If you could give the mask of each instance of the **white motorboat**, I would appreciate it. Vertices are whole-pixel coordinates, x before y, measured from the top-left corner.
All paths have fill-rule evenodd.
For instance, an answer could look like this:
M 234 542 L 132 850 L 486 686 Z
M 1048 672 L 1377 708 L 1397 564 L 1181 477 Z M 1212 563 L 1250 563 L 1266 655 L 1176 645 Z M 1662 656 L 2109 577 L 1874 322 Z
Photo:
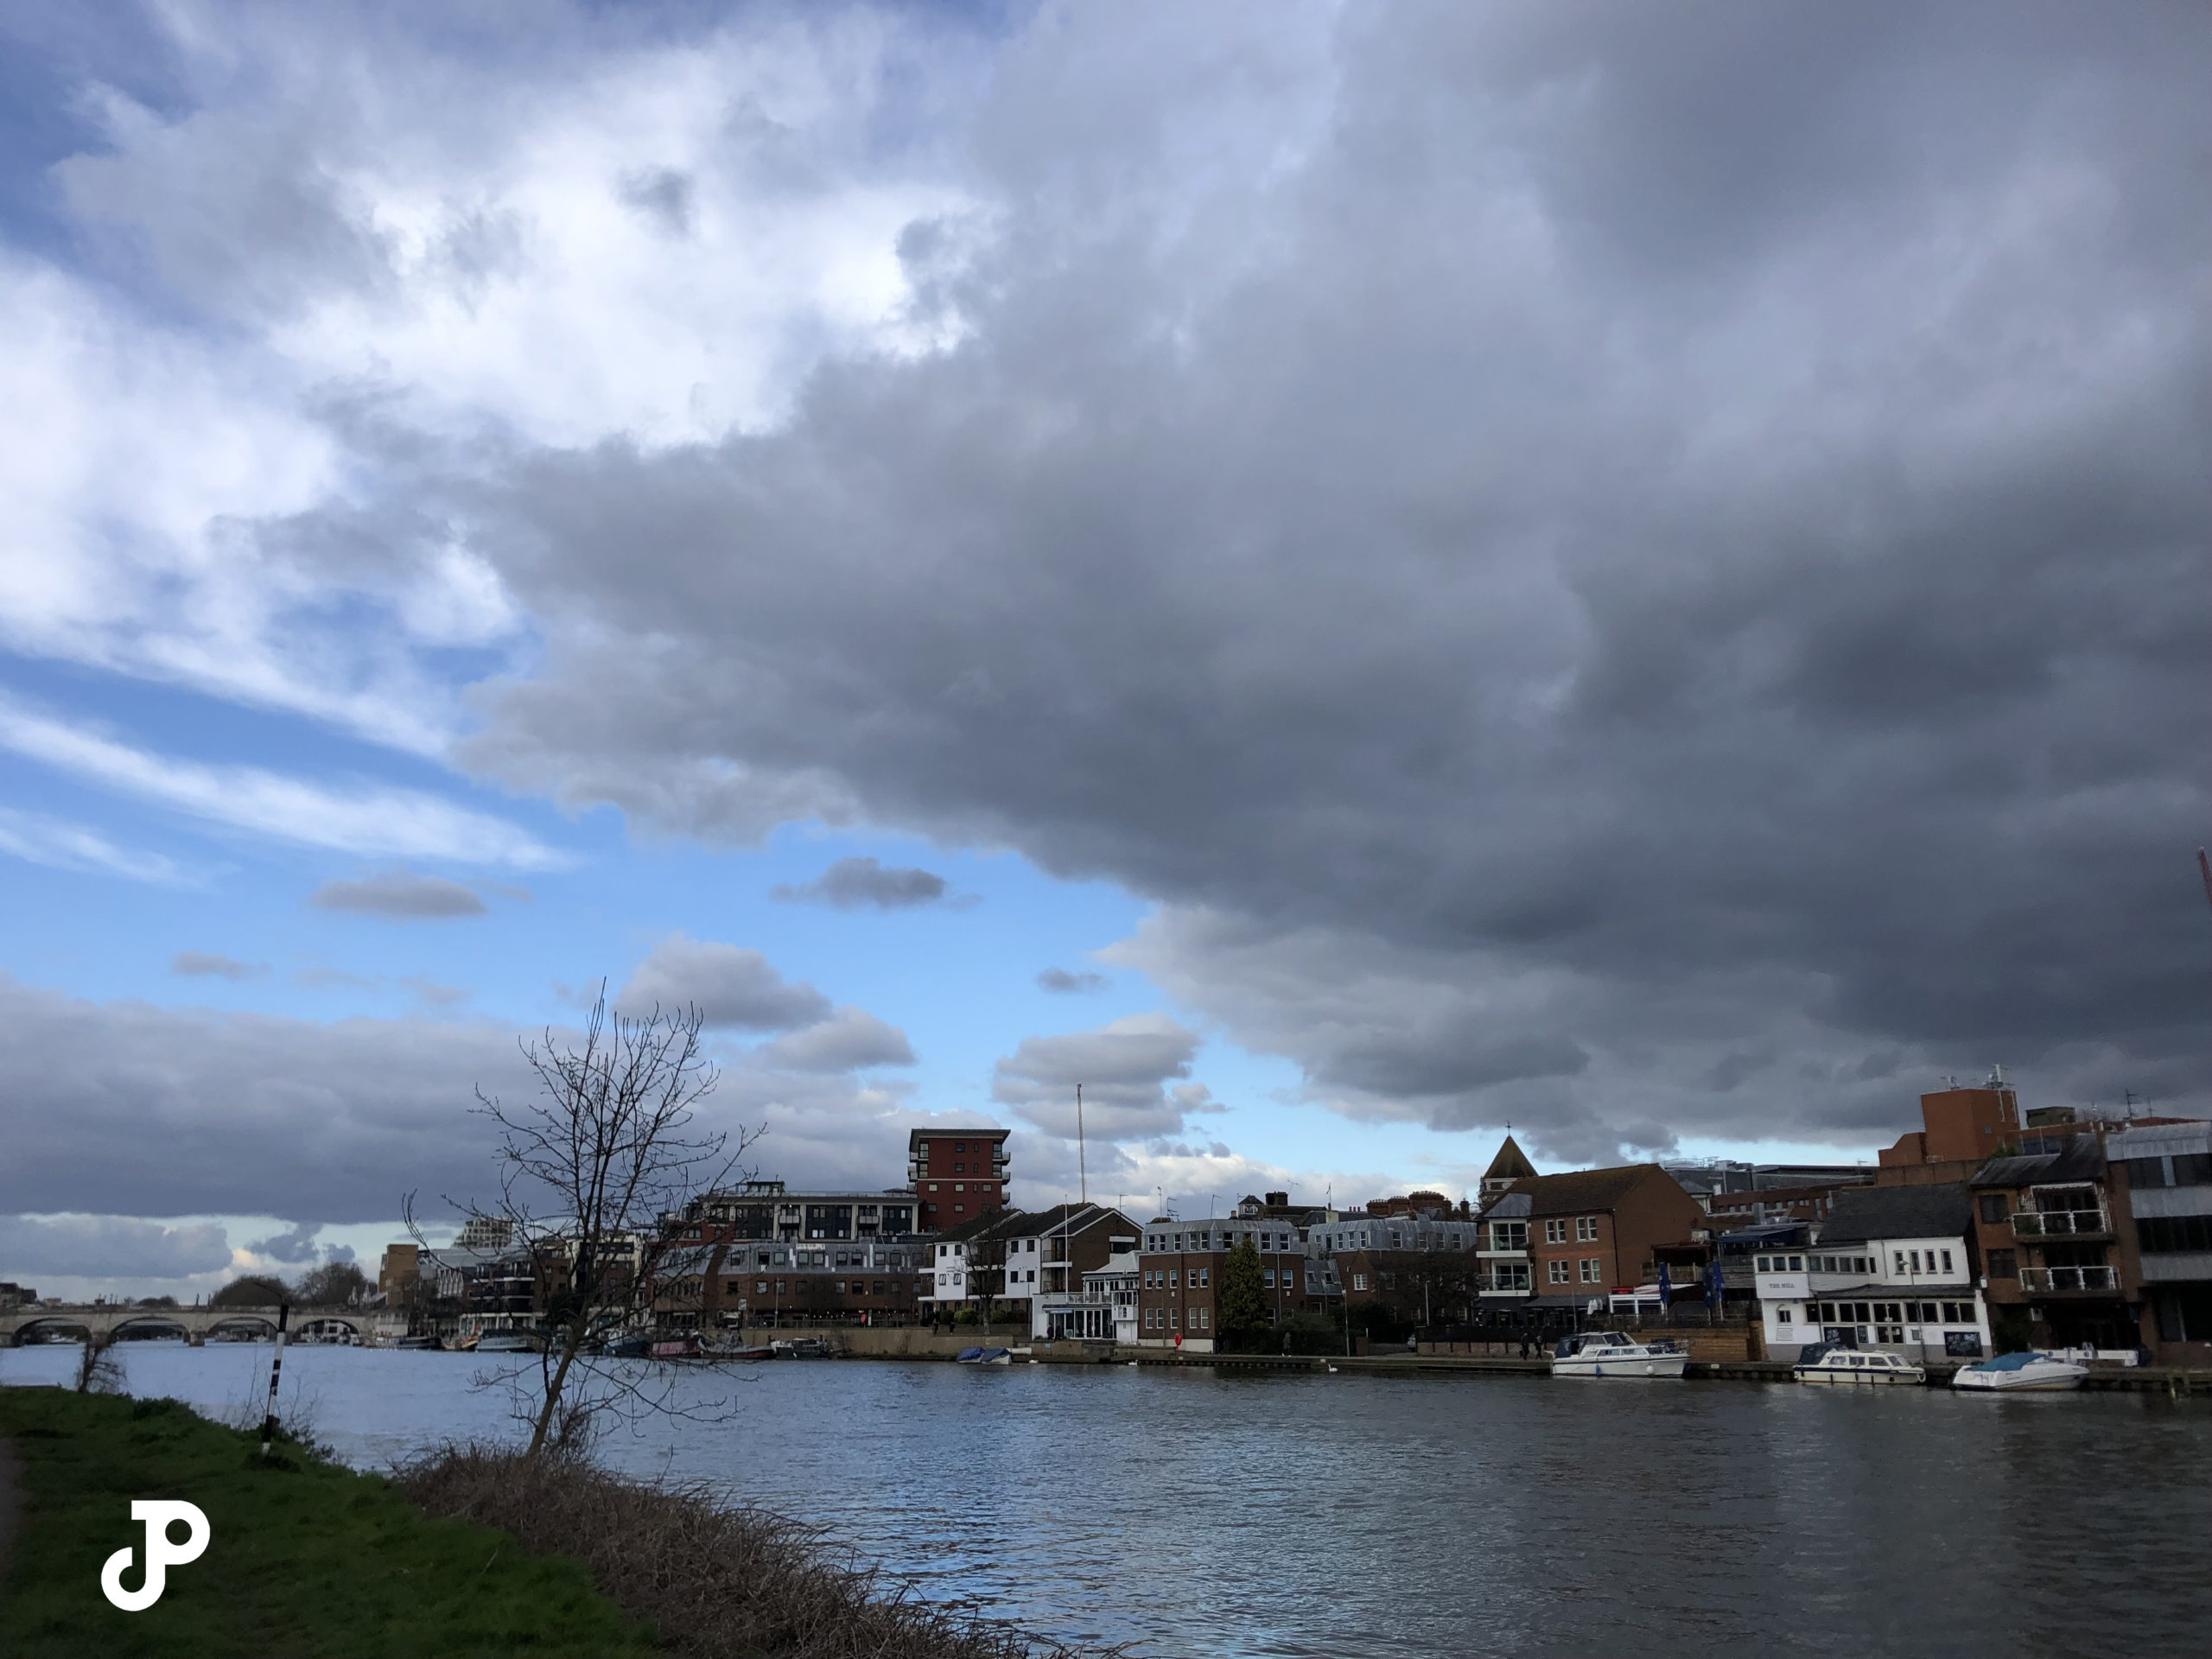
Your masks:
M 1793 1367 L 1793 1375 L 1799 1382 L 1844 1385 L 1922 1384 L 1927 1380 L 1924 1368 L 1899 1356 L 1878 1351 L 1866 1351 L 1840 1347 L 1825 1347 L 1802 1356 Z
M 1618 1331 L 1580 1333 L 1562 1338 L 1555 1347 L 1550 1368 L 1554 1376 L 1599 1378 L 1609 1377 L 1682 1377 L 1688 1357 L 1687 1352 L 1671 1340 L 1643 1344 Z
M 2069 1391 L 2080 1389 L 2088 1370 L 2081 1363 L 2031 1351 L 2002 1355 L 1960 1368 L 1952 1379 L 1952 1387 L 1957 1390 L 1989 1392 Z

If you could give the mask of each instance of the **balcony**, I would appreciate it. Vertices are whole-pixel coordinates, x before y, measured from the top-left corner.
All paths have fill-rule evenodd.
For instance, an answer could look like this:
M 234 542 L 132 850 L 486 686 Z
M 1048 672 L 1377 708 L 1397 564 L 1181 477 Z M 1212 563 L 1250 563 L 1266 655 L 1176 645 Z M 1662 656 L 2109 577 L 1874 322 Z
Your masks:
M 2121 1287 L 2117 1269 L 2108 1265 L 2021 1268 L 2018 1280 L 2024 1291 L 2037 1293 L 2117 1293 Z
M 2096 1208 L 2043 1211 L 2027 1210 L 2018 1211 L 2010 1217 L 2015 1236 L 2022 1238 L 2111 1236 L 2112 1227 L 2108 1213 L 2101 1206 Z

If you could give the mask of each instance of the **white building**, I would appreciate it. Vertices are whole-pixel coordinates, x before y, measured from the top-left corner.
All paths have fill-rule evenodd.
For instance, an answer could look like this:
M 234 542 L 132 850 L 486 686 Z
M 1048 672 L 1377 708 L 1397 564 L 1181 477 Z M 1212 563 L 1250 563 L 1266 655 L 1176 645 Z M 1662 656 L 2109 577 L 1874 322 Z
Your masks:
M 1964 1182 L 1928 1185 L 1871 1186 L 1838 1192 L 1830 1214 L 1807 1246 L 1772 1247 L 1754 1256 L 1754 1282 L 1767 1352 L 1776 1359 L 1793 1359 L 1803 1346 L 1823 1340 L 1892 1351 L 1916 1359 L 1974 1358 L 1991 1352 L 1991 1333 L 1971 1239 L 1971 1198 Z
M 1118 1250 L 1134 1250 L 1140 1229 L 1111 1206 L 1075 1203 L 1034 1212 L 1001 1211 L 936 1236 L 930 1246 L 921 1310 L 925 1317 L 946 1318 L 982 1298 L 982 1286 L 990 1287 L 994 1318 L 1032 1323 L 1037 1300 L 1048 1295 L 1080 1297 L 1086 1270 L 1103 1267 Z
M 1036 1339 L 1096 1341 L 1133 1345 L 1139 1340 L 1139 1257 L 1132 1249 L 1113 1254 L 1103 1267 L 1082 1273 L 1078 1289 L 1046 1291 L 1032 1300 L 1032 1337 Z

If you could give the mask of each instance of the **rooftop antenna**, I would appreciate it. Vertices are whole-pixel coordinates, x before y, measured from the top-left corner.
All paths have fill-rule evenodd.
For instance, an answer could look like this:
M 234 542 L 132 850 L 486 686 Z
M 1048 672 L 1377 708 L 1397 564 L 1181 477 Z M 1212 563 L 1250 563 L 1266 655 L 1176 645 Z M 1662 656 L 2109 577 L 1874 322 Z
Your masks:
M 1087 1164 L 1084 1146 L 1083 1112 L 1083 1084 L 1079 1082 L 1076 1085 L 1076 1108 L 1078 1133 L 1079 1184 L 1082 1201 L 1087 1204 Z

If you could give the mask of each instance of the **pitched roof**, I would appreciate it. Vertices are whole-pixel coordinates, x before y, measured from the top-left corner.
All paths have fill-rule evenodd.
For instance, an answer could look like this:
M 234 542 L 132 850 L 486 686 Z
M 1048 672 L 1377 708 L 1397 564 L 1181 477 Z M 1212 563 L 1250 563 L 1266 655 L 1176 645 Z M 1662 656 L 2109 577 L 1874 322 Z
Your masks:
M 1829 1217 L 1820 1227 L 1816 1244 L 1859 1243 L 1896 1238 L 1965 1236 L 1971 1224 L 1971 1198 L 1966 1182 L 1925 1185 L 1858 1186 L 1839 1189 Z
M 1639 1183 L 1655 1175 L 1679 1186 L 1656 1163 L 1530 1177 L 1516 1182 L 1511 1192 L 1525 1192 L 1530 1197 L 1530 1214 L 1537 1217 L 1611 1209 Z
M 1505 1138 L 1484 1176 L 1483 1179 L 1518 1179 L 1534 1177 L 1538 1173 L 1510 1134 Z
M 1981 1187 L 2017 1187 L 2055 1182 L 2087 1182 L 2101 1179 L 2105 1173 L 2105 1154 L 2094 1135 L 2075 1136 L 2064 1147 L 2057 1151 L 1992 1159 L 1975 1173 L 1970 1185 Z

